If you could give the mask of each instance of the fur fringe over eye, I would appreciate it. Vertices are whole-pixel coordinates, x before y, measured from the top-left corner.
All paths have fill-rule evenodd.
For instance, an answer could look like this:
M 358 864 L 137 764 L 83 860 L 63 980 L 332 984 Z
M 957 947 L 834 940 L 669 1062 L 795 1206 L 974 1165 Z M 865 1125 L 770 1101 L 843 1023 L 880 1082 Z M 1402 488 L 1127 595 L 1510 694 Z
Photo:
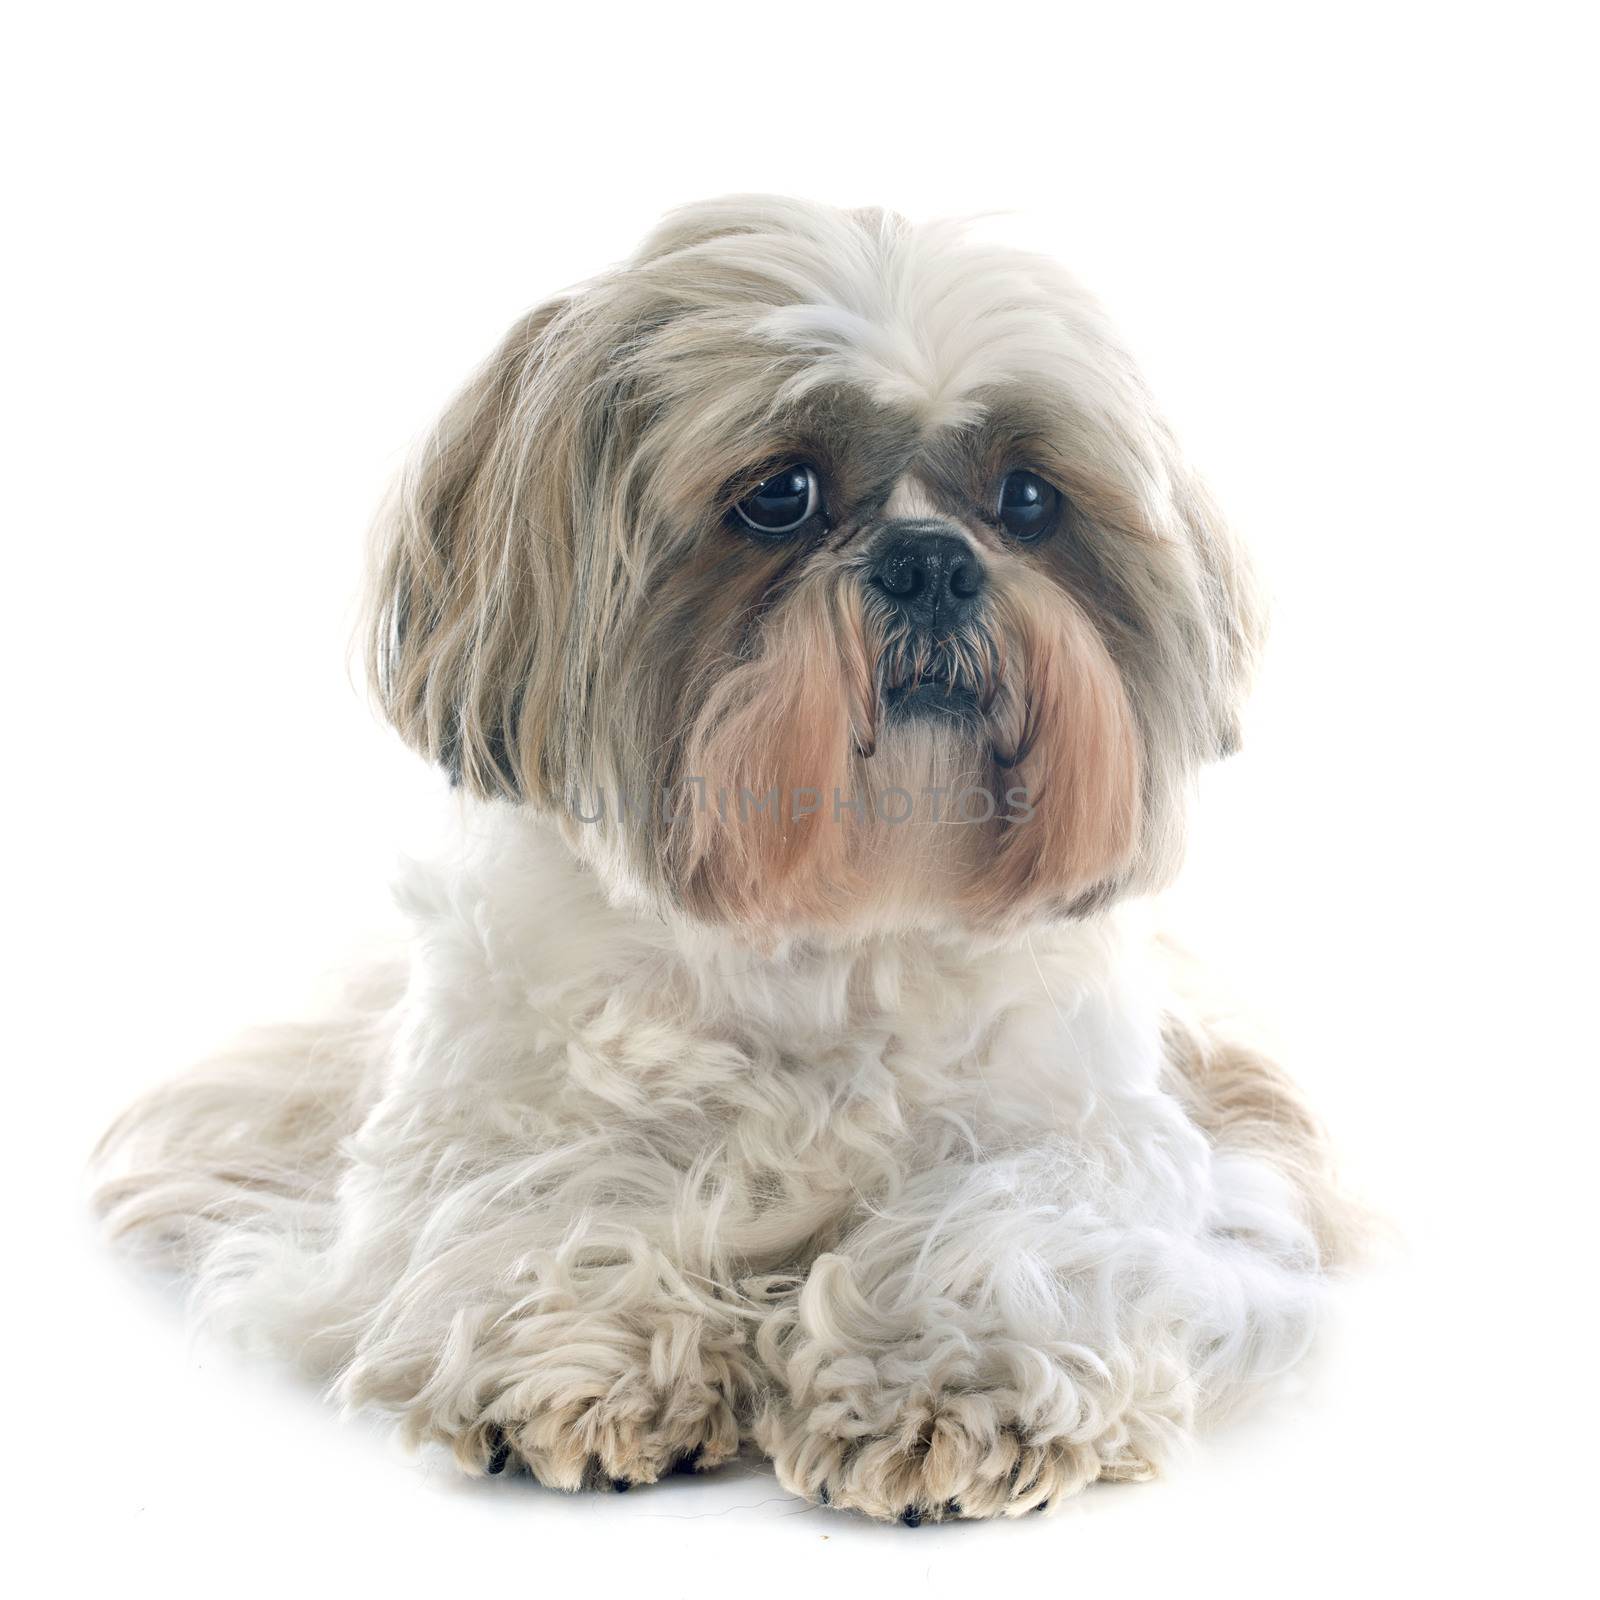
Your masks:
M 758 200 L 705 207 L 670 219 L 628 263 L 523 317 L 421 445 L 379 517 L 367 636 L 376 697 L 400 732 L 472 794 L 503 797 L 562 817 L 573 845 L 618 891 L 700 918 L 837 926 L 856 907 L 947 920 L 1012 920 L 1163 883 L 1179 862 L 1186 792 L 1200 763 L 1231 749 L 1261 622 L 1242 560 L 1092 303 L 1052 265 L 941 229 L 914 230 L 895 217 Z M 996 573 L 986 615 L 944 634 L 898 628 L 863 572 L 885 508 L 911 495 Z M 943 906 L 895 882 L 913 855 L 908 841 L 856 823 L 849 803 L 899 788 L 905 775 L 1029 791 L 1030 825 L 928 844 L 948 869 Z M 805 462 L 819 486 L 818 515 L 792 538 L 759 540 L 730 518 L 732 499 L 785 462 Z M 1071 511 L 1062 530 L 1033 549 L 1012 548 L 990 519 L 997 485 L 1019 462 L 1058 485 Z M 884 709 L 905 685 L 930 677 L 975 694 L 986 732 L 975 744 L 950 729 L 896 727 Z M 731 830 L 728 803 L 777 788 L 821 793 L 821 812 Z M 723 802 L 682 821 L 683 785 Z M 607 794 L 604 818 L 575 828 L 574 796 L 590 817 Z

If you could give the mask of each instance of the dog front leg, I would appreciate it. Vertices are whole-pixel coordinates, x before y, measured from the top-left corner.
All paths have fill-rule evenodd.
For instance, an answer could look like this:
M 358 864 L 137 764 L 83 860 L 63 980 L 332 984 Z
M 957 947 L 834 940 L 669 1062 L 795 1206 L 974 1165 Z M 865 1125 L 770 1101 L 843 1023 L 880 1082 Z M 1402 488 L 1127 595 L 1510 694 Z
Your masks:
M 327 1306 L 355 1336 L 336 1378 L 335 1393 L 344 1403 L 387 1411 L 410 1441 L 443 1443 L 468 1472 L 493 1474 L 521 1468 L 560 1489 L 647 1483 L 674 1469 L 710 1468 L 736 1454 L 752 1408 L 756 1377 L 743 1317 L 723 1281 L 713 1218 L 702 1182 L 665 1159 L 606 1140 L 574 1138 L 570 1144 L 533 1148 L 507 1145 L 492 1162 L 476 1154 L 469 1168 L 445 1144 L 423 1164 L 412 1150 L 403 1163 L 370 1146 L 342 1196 L 345 1228 L 330 1264 L 341 1286 Z M 425 1185 L 407 1184 L 393 1175 L 420 1165 L 430 1174 Z
M 1146 1478 L 1188 1437 L 1199 1415 L 1290 1364 L 1305 1348 L 1315 1296 L 1314 1251 L 1282 1185 L 1266 1169 L 1221 1163 L 1188 1173 L 1169 1199 L 1106 1181 L 1108 1163 L 1062 1143 L 1002 1158 L 930 1169 L 875 1205 L 833 1251 L 818 1257 L 800 1290 L 762 1327 L 758 1346 L 774 1387 L 755 1430 L 786 1488 L 811 1500 L 913 1523 L 947 1517 L 1011 1516 L 1052 1507 L 1094 1480 Z

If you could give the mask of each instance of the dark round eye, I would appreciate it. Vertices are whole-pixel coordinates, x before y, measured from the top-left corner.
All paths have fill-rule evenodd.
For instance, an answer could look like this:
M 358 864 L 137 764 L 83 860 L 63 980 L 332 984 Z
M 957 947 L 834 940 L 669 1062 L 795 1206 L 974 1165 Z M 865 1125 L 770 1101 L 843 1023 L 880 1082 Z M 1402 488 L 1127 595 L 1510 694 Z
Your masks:
M 820 496 L 816 471 L 807 465 L 801 464 L 786 468 L 763 481 L 734 507 L 738 516 L 751 529 L 766 535 L 784 534 L 798 529 L 816 512 Z
M 1008 474 L 1001 487 L 997 511 L 998 518 L 1004 528 L 1012 537 L 1025 542 L 1037 540 L 1052 531 L 1059 517 L 1063 497 L 1053 486 L 1032 472 L 1019 470 Z

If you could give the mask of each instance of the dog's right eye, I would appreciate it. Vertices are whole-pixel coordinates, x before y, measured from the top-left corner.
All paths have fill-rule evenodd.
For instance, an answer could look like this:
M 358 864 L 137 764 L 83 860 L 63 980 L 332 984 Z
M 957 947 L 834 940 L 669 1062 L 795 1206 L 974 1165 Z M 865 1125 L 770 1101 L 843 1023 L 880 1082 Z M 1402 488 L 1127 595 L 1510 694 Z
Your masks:
M 754 531 L 767 536 L 781 535 L 797 530 L 816 513 L 820 497 L 817 474 L 809 465 L 799 464 L 785 469 L 764 480 L 748 495 L 736 504 L 735 509 L 742 522 Z

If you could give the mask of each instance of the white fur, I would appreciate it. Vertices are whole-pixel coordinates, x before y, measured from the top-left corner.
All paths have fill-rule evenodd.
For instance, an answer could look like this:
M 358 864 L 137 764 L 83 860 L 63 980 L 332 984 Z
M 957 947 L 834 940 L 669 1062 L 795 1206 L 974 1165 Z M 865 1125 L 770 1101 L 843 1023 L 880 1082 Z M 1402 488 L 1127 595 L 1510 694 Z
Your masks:
M 179 1253 L 210 1316 L 323 1376 L 343 1403 L 389 1412 L 410 1440 L 445 1443 L 472 1472 L 523 1466 L 564 1489 L 718 1463 L 753 1439 L 796 1493 L 889 1518 L 1008 1515 L 1049 1505 L 1094 1479 L 1152 1472 L 1192 1431 L 1290 1365 L 1311 1338 L 1332 1211 L 1316 1128 L 1271 1064 L 1177 1024 L 1133 895 L 1171 875 L 1193 771 L 1228 748 L 1260 625 L 1242 561 L 1092 304 L 1053 267 L 890 217 L 747 196 L 675 213 L 628 264 L 525 317 L 451 407 L 380 520 L 371 633 L 374 683 L 392 721 L 462 782 L 460 838 L 402 884 L 413 932 L 405 959 L 362 980 L 341 1013 L 311 1027 L 270 1030 L 136 1107 L 109 1136 L 103 1205 L 115 1230 Z M 844 584 L 869 584 L 875 529 L 905 514 L 940 517 L 988 567 L 997 609 L 971 626 L 1014 635 L 983 717 L 1014 721 L 931 734 L 885 724 L 882 614 L 836 604 Z M 865 825 L 837 861 L 792 816 L 754 852 L 726 833 L 697 842 L 649 811 L 592 827 L 561 810 L 566 792 L 653 794 L 691 778 L 690 749 L 762 792 L 792 744 L 830 768 L 789 774 L 822 793 L 978 771 L 1031 783 L 1032 853 L 1004 831 Z M 776 451 L 831 457 L 839 502 L 789 572 L 724 518 Z M 1030 464 L 1056 470 L 1074 505 L 1056 547 L 1019 548 L 997 527 L 998 474 Z
M 1313 1330 L 1316 1249 L 1282 1180 L 1261 1163 L 1213 1150 L 1160 1085 L 1162 994 L 1127 909 L 1006 944 L 881 938 L 847 949 L 784 948 L 761 960 L 722 935 L 615 911 L 546 825 L 517 807 L 469 804 L 457 854 L 408 872 L 402 895 L 415 927 L 404 995 L 343 1027 L 372 1044 L 347 1110 L 351 1136 L 310 1188 L 281 1194 L 281 1175 L 184 1169 L 182 1141 L 160 1152 L 165 1181 L 135 1180 L 116 1220 L 157 1232 L 179 1215 L 210 1313 L 329 1378 L 341 1400 L 392 1412 L 410 1439 L 444 1441 L 481 1466 L 490 1422 L 527 1441 L 523 1453 L 547 1480 L 573 1488 L 595 1474 L 648 1480 L 695 1446 L 719 1460 L 754 1426 L 789 1488 L 882 1515 L 958 1502 L 967 1514 L 1026 1511 L 1101 1475 L 1143 1475 L 1168 1456 L 1195 1423 L 1293 1362 Z

